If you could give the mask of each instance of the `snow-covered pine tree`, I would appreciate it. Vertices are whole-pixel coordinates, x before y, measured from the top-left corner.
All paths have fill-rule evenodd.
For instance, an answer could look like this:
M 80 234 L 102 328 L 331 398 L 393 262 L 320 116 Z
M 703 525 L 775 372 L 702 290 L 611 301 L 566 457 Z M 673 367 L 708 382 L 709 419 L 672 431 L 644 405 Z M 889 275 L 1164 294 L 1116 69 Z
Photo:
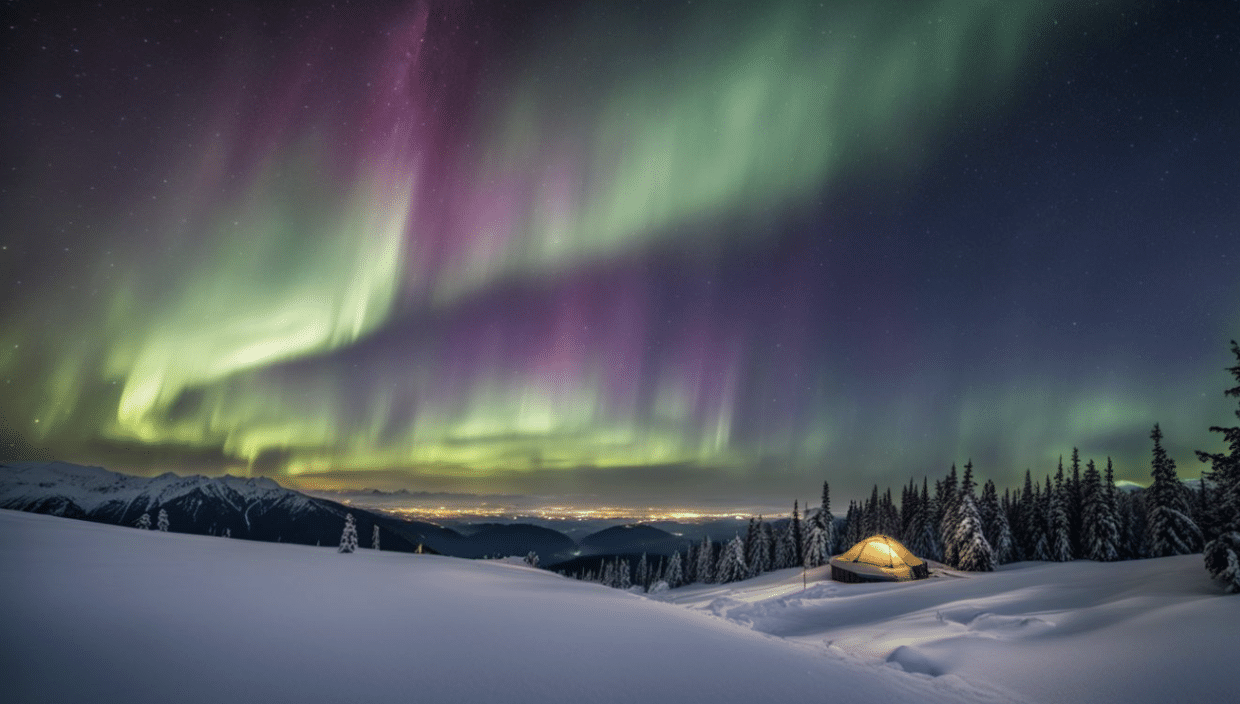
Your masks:
M 630 562 L 626 559 L 617 558 L 616 565 L 617 583 L 617 588 L 624 590 L 628 590 L 632 585 L 632 570 Z
M 602 585 L 614 588 L 618 586 L 617 572 L 615 563 L 604 560 L 600 568 L 601 580 Z
M 1145 488 L 1131 492 L 1124 492 L 1117 495 L 1117 504 L 1120 508 L 1122 518 L 1121 529 L 1121 558 L 1126 559 L 1141 559 L 1149 557 L 1148 532 L 1148 520 L 1147 505 L 1145 499 Z
M 340 541 L 339 548 L 339 553 L 352 553 L 358 548 L 358 538 L 355 521 L 351 513 L 346 515 L 345 523 Z
M 1197 451 L 1198 458 L 1203 462 L 1210 461 L 1212 469 L 1208 477 L 1213 486 L 1213 520 L 1217 535 L 1205 545 L 1203 556 L 1208 574 L 1222 582 L 1226 591 L 1230 593 L 1240 593 L 1240 427 L 1225 427 L 1212 426 L 1209 431 L 1221 433 L 1230 451 L 1226 454 Z M 1228 369 L 1239 385 L 1224 391 L 1225 396 L 1240 398 L 1240 346 L 1232 339 L 1230 348 L 1238 363 Z M 1240 419 L 1240 408 L 1234 414 Z
M 747 573 L 747 567 L 744 562 L 744 545 L 743 540 L 738 534 L 722 548 L 716 571 L 716 582 L 721 583 L 729 583 L 744 579 Z
M 995 564 L 1005 564 L 1013 561 L 1013 543 L 1011 530 L 1004 510 L 999 501 L 997 490 L 992 480 L 988 480 L 984 486 L 982 496 L 978 506 L 979 512 L 982 516 L 984 532 L 991 547 Z
M 669 587 L 674 588 L 681 586 L 684 582 L 684 577 L 682 567 L 682 560 L 680 552 L 676 551 L 671 558 L 664 573 L 663 579 L 668 583 Z
M 1088 460 L 1082 482 L 1084 501 L 1082 508 L 1082 522 L 1084 558 L 1098 561 L 1114 561 L 1119 559 L 1118 548 L 1118 528 L 1112 500 L 1108 490 L 1095 466 L 1093 460 Z M 1108 468 L 1111 461 L 1108 457 Z
M 524 558 L 525 565 L 526 564 L 536 568 L 539 567 L 540 561 L 539 557 L 535 551 L 529 551 Z
M 707 584 L 715 582 L 713 569 L 714 567 L 714 549 L 709 535 L 705 535 L 698 550 L 696 574 L 698 582 Z
M 923 558 L 933 559 L 929 545 L 927 529 L 928 525 L 928 513 L 929 507 L 926 500 L 928 497 L 918 494 L 914 485 L 912 495 L 917 497 L 910 505 L 911 514 L 907 530 L 907 538 L 906 545 L 913 554 Z
M 1003 512 L 1010 531 L 1012 548 L 1011 561 L 1024 561 L 1024 548 L 1020 536 L 1020 528 L 1023 524 L 1023 519 L 1020 512 L 1019 489 L 1015 493 L 1009 488 L 1005 488 L 1002 504 Z
M 1050 486 L 1050 480 L 1048 476 L 1048 513 L 1047 520 L 1050 554 L 1053 561 L 1070 561 L 1074 559 L 1071 547 L 1070 528 L 1070 522 L 1067 506 L 1068 501 L 1067 488 L 1063 479 L 1062 464 L 1058 472 L 1054 486 Z
M 804 566 L 808 568 L 814 568 L 826 563 L 830 557 L 827 546 L 826 537 L 826 530 L 823 520 L 823 515 L 820 509 L 809 522 L 809 528 L 806 535 L 806 542 L 804 550 Z
M 157 524 L 158 530 L 162 532 L 168 532 L 170 525 L 169 517 L 165 509 L 161 508 L 158 515 Z
M 845 550 L 855 544 L 860 540 L 861 528 L 860 524 L 861 520 L 860 511 L 854 499 L 850 501 L 845 519 L 843 547 Z
M 1084 500 L 1080 468 L 1081 466 L 1078 448 L 1074 447 L 1072 452 L 1071 465 L 1071 472 L 1066 481 L 1066 498 L 1065 505 L 1069 520 L 1069 533 L 1072 553 L 1075 559 L 1084 556 L 1082 518 Z
M 148 530 L 150 529 L 152 524 L 150 514 L 148 513 L 143 513 L 135 523 L 135 527 L 139 529 Z
M 785 569 L 791 567 L 797 566 L 796 559 L 797 550 L 793 542 L 791 524 L 779 533 L 775 554 L 774 569 Z
M 1151 557 L 1190 554 L 1199 550 L 1201 545 L 1201 532 L 1192 520 L 1185 491 L 1176 474 L 1175 463 L 1161 446 L 1162 435 L 1159 425 L 1155 424 L 1150 436 L 1154 442 L 1152 465 L 1153 484 L 1146 490 L 1147 522 L 1147 541 Z
M 756 543 L 752 551 L 752 561 L 749 566 L 752 575 L 756 576 L 771 570 L 772 536 L 770 526 L 763 521 L 759 515 L 756 534 Z
M 858 540 L 860 540 L 880 532 L 879 523 L 879 497 L 877 485 L 875 484 L 872 489 L 871 497 L 863 503 L 859 505 L 860 519 L 860 528 Z
M 1050 547 L 1047 535 L 1047 526 L 1045 506 L 1043 494 L 1039 485 L 1035 482 L 1030 489 L 1026 488 L 1031 492 L 1031 496 L 1027 513 L 1028 523 L 1027 531 L 1030 536 L 1031 542 L 1026 558 L 1030 560 L 1045 561 L 1051 561 Z
M 745 550 L 745 561 L 750 573 L 746 576 L 756 576 L 752 571 L 754 567 L 755 559 L 755 551 L 757 547 L 759 527 L 758 526 L 758 517 L 751 516 L 748 521 L 746 533 L 744 540 Z
M 798 502 L 794 500 L 794 508 L 788 528 L 790 534 L 789 538 L 793 549 L 792 562 L 791 566 L 802 566 L 804 559 L 803 551 L 804 537 L 804 529 L 800 515 Z
M 692 584 L 698 582 L 697 575 L 698 554 L 697 543 L 690 541 L 686 546 L 685 555 L 682 566 L 683 576 L 683 584 Z
M 378 525 L 374 525 L 372 532 L 372 543 L 371 547 L 373 550 L 380 551 L 380 529 Z
M 914 533 L 912 523 L 913 517 L 916 510 L 916 505 L 918 498 L 915 487 L 911 479 L 909 484 L 902 486 L 902 495 L 899 510 L 901 540 L 908 541 Z
M 943 561 L 947 564 L 956 565 L 958 556 L 956 549 L 955 537 L 959 523 L 959 519 L 957 515 L 958 489 L 958 479 L 956 466 L 953 462 L 948 475 L 940 487 L 940 496 L 939 500 L 940 508 L 939 532 L 942 542 Z
M 650 582 L 650 569 L 647 554 L 643 552 L 637 566 L 636 580 L 636 584 L 640 585 L 643 589 L 648 589 Z
M 996 566 L 992 549 L 985 537 L 979 513 L 971 492 L 962 491 L 958 500 L 956 514 L 960 522 L 952 542 L 956 547 L 957 561 L 954 566 L 965 571 L 993 571 Z
M 830 495 L 829 482 L 823 481 L 822 501 L 820 507 L 820 513 L 824 518 L 824 522 L 826 550 L 828 557 L 833 554 L 837 548 L 837 537 L 835 534 L 835 521 L 830 506 Z

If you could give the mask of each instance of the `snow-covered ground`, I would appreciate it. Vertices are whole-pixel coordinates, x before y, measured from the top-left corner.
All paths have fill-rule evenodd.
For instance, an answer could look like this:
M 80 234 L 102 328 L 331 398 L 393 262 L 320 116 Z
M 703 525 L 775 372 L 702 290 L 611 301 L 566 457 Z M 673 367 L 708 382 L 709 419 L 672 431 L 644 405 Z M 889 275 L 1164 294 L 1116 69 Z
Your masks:
M 1223 596 L 1207 581 L 1198 556 L 1116 564 L 1020 565 L 992 574 L 892 585 L 847 585 L 814 581 L 802 592 L 800 572 L 782 570 L 738 585 L 683 588 L 656 600 L 563 578 L 518 564 L 366 551 L 344 556 L 331 549 L 162 533 L 0 510 L 0 614 L 0 699 L 7 702 L 521 702 L 746 702 L 833 699 L 874 702 L 1230 701 L 1240 641 L 1240 597 Z
M 938 568 L 930 581 L 860 585 L 831 582 L 826 567 L 807 571 L 808 589 L 799 570 L 781 570 L 735 585 L 696 585 L 668 592 L 665 600 L 725 618 L 851 662 L 880 664 L 914 673 L 926 679 L 959 678 L 974 685 L 992 687 L 1034 702 L 1209 702 L 1240 701 L 1234 677 L 1240 662 L 1240 597 L 1225 595 L 1206 575 L 1200 554 L 1179 557 L 1105 564 L 1082 560 L 1063 564 L 1028 562 L 1004 566 L 994 573 L 961 573 Z

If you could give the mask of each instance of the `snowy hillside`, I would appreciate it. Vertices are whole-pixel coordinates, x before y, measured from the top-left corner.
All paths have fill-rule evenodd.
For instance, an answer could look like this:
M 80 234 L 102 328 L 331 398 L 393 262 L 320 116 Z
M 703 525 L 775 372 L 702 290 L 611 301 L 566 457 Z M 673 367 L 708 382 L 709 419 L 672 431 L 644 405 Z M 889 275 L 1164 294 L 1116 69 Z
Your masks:
M 845 584 L 829 581 L 826 566 L 808 571 L 808 588 L 803 590 L 801 570 L 782 570 L 740 583 L 725 585 L 694 585 L 669 592 L 662 598 L 810 647 L 825 648 L 834 657 L 886 665 L 932 679 L 950 677 L 1015 693 L 1032 701 L 1110 703 L 1236 701 L 1238 694 L 1232 678 L 1240 651 L 1240 597 L 1223 594 L 1204 571 L 1200 554 L 1125 562 L 1015 563 L 992 573 L 962 573 L 944 569 L 936 563 L 934 577 L 921 583 Z
M 162 533 L 0 510 L 0 600 L 7 617 L 0 639 L 6 702 L 385 702 L 737 702 L 826 700 L 879 702 L 1114 701 L 1226 701 L 1240 639 L 1240 598 L 1217 595 L 1195 556 L 1112 564 L 1020 565 L 993 574 L 890 585 L 814 584 L 802 594 L 799 573 L 787 570 L 727 586 L 696 586 L 670 592 L 665 603 L 510 563 L 369 551 L 343 555 L 331 549 Z

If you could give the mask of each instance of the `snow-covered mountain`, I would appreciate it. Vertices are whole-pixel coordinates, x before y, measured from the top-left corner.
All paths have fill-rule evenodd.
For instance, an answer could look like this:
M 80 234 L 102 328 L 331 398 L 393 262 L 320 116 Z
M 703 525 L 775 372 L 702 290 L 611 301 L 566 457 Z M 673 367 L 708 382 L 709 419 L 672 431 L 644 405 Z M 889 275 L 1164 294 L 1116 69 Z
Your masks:
M 171 532 L 211 535 L 229 534 L 234 538 L 313 545 L 337 545 L 347 513 L 354 514 L 363 546 L 369 546 L 374 526 L 379 525 L 382 549 L 413 552 L 420 542 L 434 550 L 434 544 L 450 544 L 461 536 L 432 524 L 402 520 L 308 496 L 282 487 L 269 478 L 183 476 L 167 473 L 151 478 L 121 474 L 97 467 L 58 462 L 13 462 L 0 465 L 0 507 L 132 527 L 144 513 L 154 522 L 160 509 L 168 512 Z
M 409 552 L 421 544 L 424 550 L 449 556 L 473 558 L 537 553 L 545 564 L 571 558 L 580 551 L 576 542 L 559 531 L 528 524 L 468 524 L 459 531 L 426 522 L 405 519 L 287 489 L 268 478 L 181 476 L 170 473 L 148 478 L 122 474 L 98 467 L 59 462 L 11 462 L 0 464 L 0 508 L 127 526 L 133 526 L 144 513 L 154 522 L 161 509 L 168 511 L 172 532 L 211 535 L 229 534 L 234 538 L 313 545 L 338 545 L 346 513 L 355 515 L 361 547 L 369 547 L 374 526 L 379 525 L 381 549 Z M 642 546 L 611 545 L 615 553 L 642 551 Z

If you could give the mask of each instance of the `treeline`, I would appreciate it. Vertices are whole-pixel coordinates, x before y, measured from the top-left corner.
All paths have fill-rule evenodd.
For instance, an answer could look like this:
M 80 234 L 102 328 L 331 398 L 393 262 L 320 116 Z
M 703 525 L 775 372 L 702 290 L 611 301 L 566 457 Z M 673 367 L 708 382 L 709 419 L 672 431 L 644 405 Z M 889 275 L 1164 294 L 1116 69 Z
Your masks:
M 1162 449 L 1162 431 L 1156 423 L 1152 430 L 1151 486 L 1131 491 L 1117 490 L 1110 456 L 1101 471 L 1091 458 L 1083 464 L 1075 447 L 1066 469 L 1061 458 L 1055 473 L 1036 480 L 1028 469 L 1022 487 L 999 491 L 992 480 L 986 481 L 978 494 L 971 460 L 959 474 L 955 465 L 930 488 L 928 477 L 903 487 L 898 505 L 889 488 L 881 492 L 876 484 L 867 500 L 851 502 L 843 519 L 831 516 L 829 484 L 824 481 L 821 506 L 802 521 L 796 501 L 790 517 L 776 524 L 751 517 L 746 534 L 715 545 L 709 536 L 654 564 L 645 554 L 635 564 L 628 557 L 602 558 L 597 569 L 569 575 L 623 589 L 663 590 L 693 583 L 727 583 L 790 567 L 816 567 L 868 536 L 881 533 L 897 538 L 915 554 L 964 571 L 990 571 L 1000 564 L 1017 561 L 1125 560 L 1205 552 L 1206 568 L 1233 592 L 1240 591 L 1240 428 L 1209 428 L 1224 435 L 1231 451 L 1227 454 L 1196 453 L 1213 468 L 1193 490 L 1178 479 L 1174 460 Z M 1238 365 L 1228 369 L 1240 383 L 1240 347 L 1231 343 Z M 1240 398 L 1239 385 L 1224 394 Z

